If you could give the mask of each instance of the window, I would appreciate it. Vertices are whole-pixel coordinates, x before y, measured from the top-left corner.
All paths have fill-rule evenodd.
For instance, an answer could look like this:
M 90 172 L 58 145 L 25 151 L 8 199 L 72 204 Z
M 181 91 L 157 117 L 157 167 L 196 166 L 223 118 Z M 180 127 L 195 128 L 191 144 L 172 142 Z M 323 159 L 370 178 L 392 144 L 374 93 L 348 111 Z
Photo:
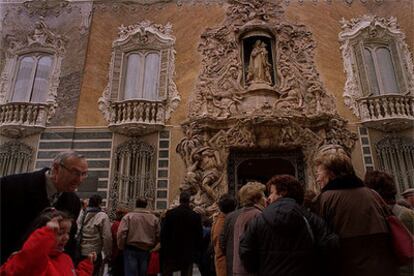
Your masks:
M 27 55 L 19 57 L 18 68 L 16 73 L 15 82 L 10 101 L 13 102 L 26 102 L 43 103 L 47 100 L 48 92 L 49 78 L 53 62 L 52 55 L 38 53 L 31 55 Z
M 22 173 L 30 171 L 31 162 L 32 160 L 33 152 L 32 148 L 22 143 L 18 142 L 11 141 L 4 144 L 0 146 L 0 177 L 8 175 Z
M 414 180 L 414 143 L 411 139 L 399 137 L 387 137 L 382 140 L 376 144 L 376 148 L 379 160 L 379 169 L 387 172 L 393 175 L 395 182 L 397 186 L 397 190 L 398 194 L 409 188 L 413 188 Z
M 386 46 L 382 45 L 375 45 L 365 45 L 363 51 L 363 58 L 362 62 L 365 74 L 361 74 L 361 81 L 364 82 L 366 81 L 368 84 L 367 94 L 372 95 L 397 94 L 399 93 L 398 83 L 390 49 Z M 362 79 L 366 76 L 366 80 Z
M 158 53 L 154 52 L 150 52 L 148 53 L 129 53 L 126 57 L 126 62 L 124 78 L 125 78 L 124 85 L 124 100 L 133 99 L 137 99 L 158 100 L 159 71 L 160 67 L 160 57 Z
M 116 207 L 117 203 L 118 204 L 134 208 L 135 200 L 139 197 L 144 197 L 148 199 L 149 206 L 153 208 L 153 202 L 155 198 L 155 182 L 154 149 L 151 145 L 135 140 L 130 140 L 119 146 L 118 147 L 115 154 L 114 166 L 113 189 L 112 205 Z
M 385 18 L 369 15 L 364 15 L 361 17 L 342 21 L 342 31 L 339 36 L 346 75 L 345 87 L 343 95 L 345 104 L 352 110 L 354 114 L 365 121 L 375 120 L 379 119 L 373 113 L 378 112 L 378 106 L 385 111 L 393 109 L 394 100 L 402 101 L 406 101 L 405 97 L 409 96 L 410 92 L 410 87 L 414 87 L 414 70 L 411 64 L 412 57 L 405 39 L 405 35 L 398 25 L 396 18 L 393 17 Z M 393 115 L 386 115 L 387 118 Z M 405 115 L 398 114 L 400 117 Z
M 133 25 L 120 27 L 118 36 L 113 42 L 111 62 L 109 68 L 108 84 L 98 102 L 99 106 L 112 131 L 120 133 L 141 133 L 155 130 L 147 127 L 149 125 L 162 127 L 177 107 L 181 99 L 173 79 L 175 72 L 175 38 L 172 34 L 172 27 L 169 23 L 165 25 L 155 24 L 148 21 L 143 21 Z M 131 127 L 130 131 L 125 129 L 125 124 Z
M 65 55 L 65 49 L 67 40 L 66 36 L 55 32 L 48 27 L 43 20 L 35 22 L 32 29 L 24 30 L 19 30 L 19 35 L 8 37 L 8 40 L 3 49 L 5 58 L 0 78 L 0 121 L 1 135 L 8 136 L 13 138 L 26 136 L 41 132 L 53 117 L 56 111 L 57 103 L 58 89 L 61 77 L 61 65 Z

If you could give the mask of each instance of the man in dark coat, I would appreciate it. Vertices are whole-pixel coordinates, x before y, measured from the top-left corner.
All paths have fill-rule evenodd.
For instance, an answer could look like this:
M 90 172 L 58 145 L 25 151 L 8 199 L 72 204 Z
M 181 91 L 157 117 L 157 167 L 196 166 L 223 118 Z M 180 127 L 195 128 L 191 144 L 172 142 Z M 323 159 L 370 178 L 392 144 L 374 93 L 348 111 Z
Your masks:
M 203 234 L 201 216 L 195 212 L 190 207 L 190 194 L 187 192 L 181 192 L 180 197 L 180 205 L 177 207 L 168 211 L 167 212 L 161 226 L 161 249 L 160 253 L 162 270 L 162 276 L 170 276 L 175 271 L 181 271 L 182 276 L 192 275 L 192 270 L 193 264 L 197 259 L 201 251 Z
M 0 178 L 1 205 L 0 214 L 0 260 L 2 265 L 5 262 L 11 253 L 20 249 L 34 219 L 47 207 L 53 207 L 59 210 L 68 212 L 75 220 L 80 213 L 80 198 L 73 192 L 78 188 L 80 184 L 87 176 L 88 165 L 86 159 L 81 155 L 73 151 L 59 153 L 54 160 L 51 169 L 47 168 L 33 172 L 7 176 Z M 73 229 L 71 229 L 71 238 L 66 248 L 67 251 L 72 257 L 75 249 L 74 236 L 76 232 L 75 223 Z

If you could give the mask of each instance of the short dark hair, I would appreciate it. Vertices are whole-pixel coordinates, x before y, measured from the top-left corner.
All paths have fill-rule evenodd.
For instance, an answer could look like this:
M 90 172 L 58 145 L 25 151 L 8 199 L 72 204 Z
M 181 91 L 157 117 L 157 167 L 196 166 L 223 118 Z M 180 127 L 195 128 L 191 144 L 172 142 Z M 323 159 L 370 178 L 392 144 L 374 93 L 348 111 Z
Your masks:
M 395 198 L 397 191 L 395 186 L 393 177 L 387 173 L 375 170 L 376 171 L 367 171 L 365 175 L 364 181 L 366 186 L 374 190 L 389 204 L 395 204 Z
M 304 200 L 304 188 L 300 182 L 294 177 L 290 175 L 284 174 L 286 175 L 275 175 L 268 181 L 267 186 L 269 190 L 271 185 L 275 186 L 278 193 L 284 197 L 287 197 L 295 199 L 295 200 L 298 204 L 302 204 Z
M 89 199 L 89 201 L 88 206 L 91 207 L 100 207 L 100 206 L 102 202 L 102 197 L 100 195 L 96 194 L 92 195 Z
M 182 191 L 179 196 L 179 202 L 182 204 L 189 204 L 190 202 L 191 195 L 190 193 L 186 191 Z
M 138 208 L 146 208 L 148 203 L 146 198 L 140 197 L 136 199 L 135 207 Z
M 236 209 L 237 203 L 237 202 L 234 196 L 230 194 L 223 194 L 220 198 L 218 202 L 219 210 L 225 214 L 227 214 L 231 212 Z

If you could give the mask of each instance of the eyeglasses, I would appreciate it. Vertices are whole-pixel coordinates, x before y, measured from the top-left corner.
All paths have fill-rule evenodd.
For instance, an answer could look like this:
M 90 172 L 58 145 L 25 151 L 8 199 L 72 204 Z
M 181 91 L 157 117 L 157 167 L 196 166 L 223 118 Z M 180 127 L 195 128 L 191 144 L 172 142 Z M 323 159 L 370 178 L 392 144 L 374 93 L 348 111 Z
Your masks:
M 60 166 L 67 170 L 70 174 L 77 177 L 86 178 L 88 176 L 88 172 L 82 172 L 75 169 L 70 169 L 63 164 L 61 162 Z

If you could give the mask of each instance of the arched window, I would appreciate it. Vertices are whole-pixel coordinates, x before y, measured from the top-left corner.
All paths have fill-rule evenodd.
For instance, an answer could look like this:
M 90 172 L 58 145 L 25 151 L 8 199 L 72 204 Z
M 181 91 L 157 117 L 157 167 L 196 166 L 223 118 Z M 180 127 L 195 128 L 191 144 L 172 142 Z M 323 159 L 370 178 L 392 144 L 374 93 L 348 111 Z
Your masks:
M 386 46 L 368 45 L 364 47 L 363 56 L 365 72 L 368 78 L 368 81 L 371 94 L 375 95 L 394 94 L 399 93 L 399 90 L 397 82 L 396 73 L 394 67 L 390 50 Z
M 14 86 L 10 101 L 13 102 L 24 102 L 43 103 L 46 101 L 48 94 L 49 78 L 53 62 L 53 58 L 51 54 L 36 53 L 35 54 L 20 56 L 18 60 L 17 73 L 16 71 Z
M 145 143 L 134 140 L 129 141 L 120 145 L 116 150 L 114 162 L 114 170 L 112 198 L 110 198 L 118 204 L 131 207 L 135 207 L 135 200 L 139 197 L 144 197 L 148 199 L 149 207 L 153 207 L 153 204 L 155 196 L 155 182 L 154 149 L 152 146 Z
M 33 152 L 32 148 L 22 143 L 18 142 L 11 141 L 4 144 L 0 146 L 0 177 L 13 174 L 21 173 L 30 171 L 31 162 L 32 160 Z
M 124 76 L 124 100 L 132 99 L 136 99 L 159 100 L 158 92 L 160 69 L 160 55 L 156 52 L 149 52 L 145 53 L 141 52 L 128 53 L 125 58 L 126 62 Z

